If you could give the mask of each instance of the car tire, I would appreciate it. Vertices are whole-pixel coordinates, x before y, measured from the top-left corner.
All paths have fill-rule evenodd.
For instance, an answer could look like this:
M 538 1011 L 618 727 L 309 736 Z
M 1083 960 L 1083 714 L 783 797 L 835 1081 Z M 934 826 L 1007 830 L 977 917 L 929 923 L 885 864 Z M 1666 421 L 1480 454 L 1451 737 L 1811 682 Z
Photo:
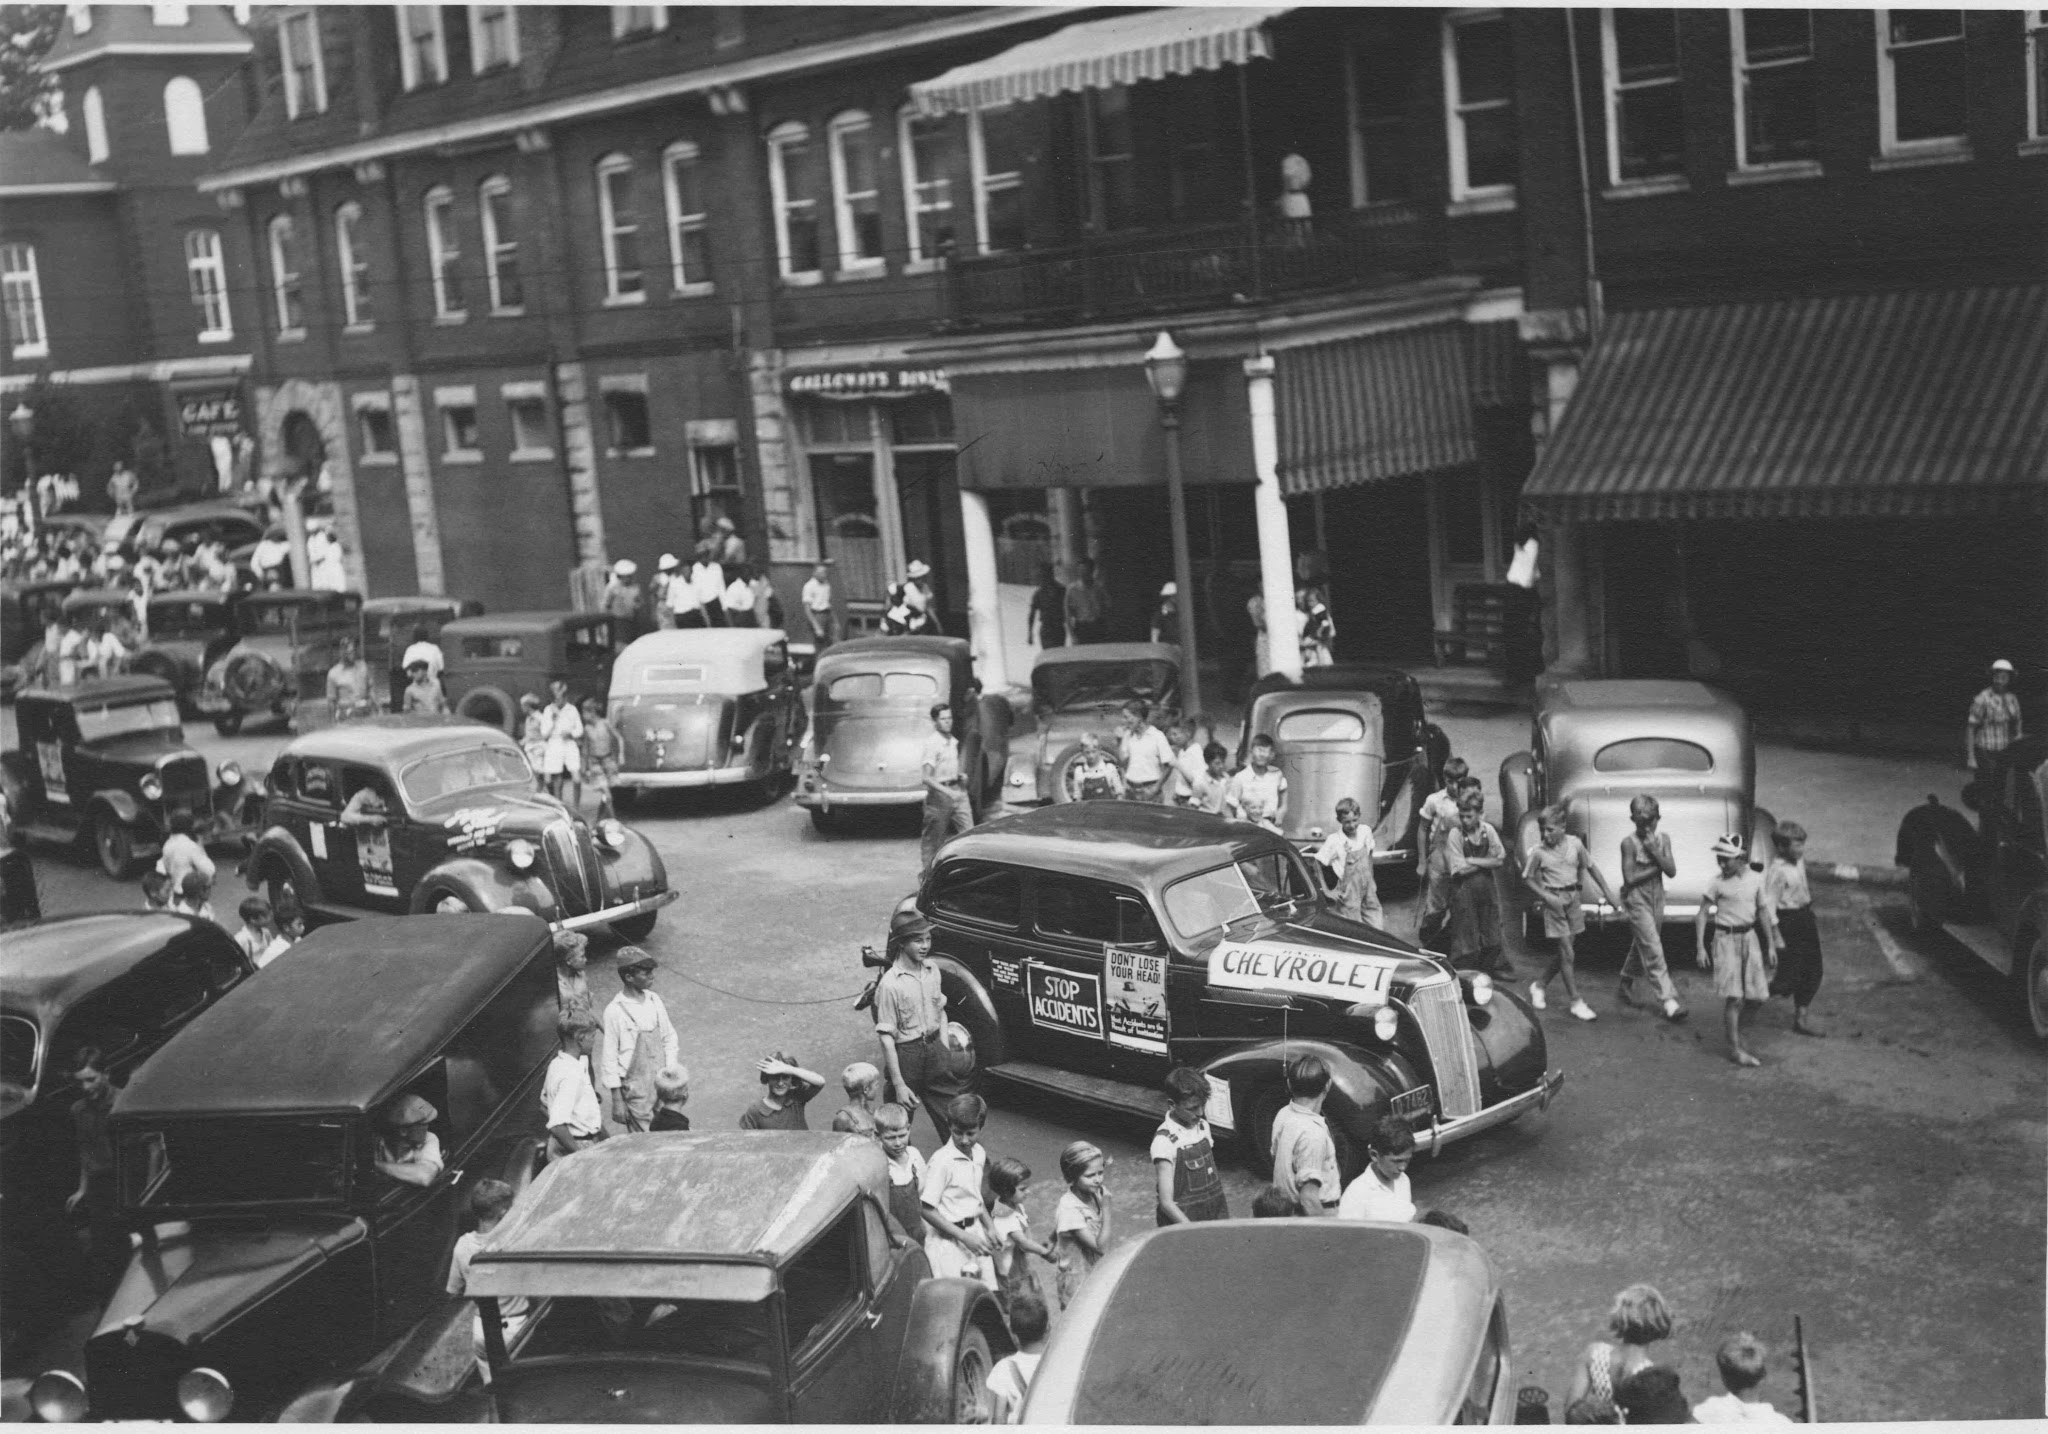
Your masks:
M 511 735 L 513 715 L 517 710 L 517 704 L 507 692 L 493 687 L 483 687 L 465 693 L 455 708 L 455 716 L 481 721 Z
M 1911 928 L 1917 933 L 1925 935 L 1938 931 L 1944 923 L 1954 918 L 1948 873 L 1931 847 L 1923 847 L 1913 854 L 1908 870 L 1907 895 Z
M 953 1358 L 947 1422 L 955 1424 L 980 1424 L 989 1422 L 988 1379 L 992 1369 L 992 1360 L 988 1339 L 981 1329 L 969 1322 L 961 1327 Z
M 945 990 L 942 978 L 942 991 L 948 1020 L 957 1022 L 964 1027 L 973 1043 L 976 1079 L 989 1067 L 1003 1064 L 1007 1059 L 1007 1041 L 999 1022 L 991 1019 L 970 996 Z
M 1070 792 L 1069 776 L 1078 759 L 1082 748 L 1077 744 L 1061 756 L 1052 766 L 1049 778 L 1050 803 L 1055 805 L 1072 803 L 1080 799 Z M 1104 753 L 1118 770 L 1122 772 L 1122 763 L 1105 748 Z
M 267 899 L 274 913 L 288 896 L 294 905 L 302 905 L 293 882 L 280 863 L 272 861 L 260 878 Z
M 475 905 L 468 896 L 451 886 L 437 884 L 425 891 L 415 904 L 422 914 L 448 914 L 485 912 L 489 909 Z
M 213 724 L 217 733 L 223 737 L 232 737 L 238 735 L 242 728 L 245 714 L 238 710 L 216 715 L 213 719 Z
M 2037 1041 L 2048 1042 L 2048 929 L 2036 933 L 2023 949 L 2015 950 L 2011 977 L 2020 1003 L 2020 1009 Z
M 611 922 L 610 929 L 622 941 L 628 943 L 638 943 L 645 940 L 654 930 L 659 912 L 650 911 Z
M 140 869 L 141 863 L 135 858 L 133 833 L 114 813 L 102 811 L 95 819 L 92 828 L 93 847 L 103 870 L 115 881 L 131 880 Z

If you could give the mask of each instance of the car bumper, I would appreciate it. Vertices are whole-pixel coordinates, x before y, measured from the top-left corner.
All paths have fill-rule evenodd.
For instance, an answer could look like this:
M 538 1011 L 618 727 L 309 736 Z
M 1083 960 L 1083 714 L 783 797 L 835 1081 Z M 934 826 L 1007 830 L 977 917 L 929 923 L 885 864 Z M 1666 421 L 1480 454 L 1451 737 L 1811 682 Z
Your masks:
M 622 772 L 610 779 L 612 789 L 668 789 L 741 784 L 762 779 L 765 774 L 745 766 L 693 770 Z
M 921 805 L 926 795 L 922 785 L 916 787 L 897 789 L 843 789 L 800 787 L 794 797 L 796 803 L 804 808 L 827 809 L 839 807 L 864 807 Z
M 1417 1128 L 1414 1132 L 1417 1150 L 1433 1151 L 1518 1118 L 1533 1109 L 1546 1109 L 1566 1079 L 1562 1071 L 1553 1070 L 1546 1073 L 1539 1082 L 1528 1090 L 1470 1115 Z
M 551 930 L 581 931 L 658 910 L 678 899 L 681 893 L 671 888 L 655 895 L 550 923 Z

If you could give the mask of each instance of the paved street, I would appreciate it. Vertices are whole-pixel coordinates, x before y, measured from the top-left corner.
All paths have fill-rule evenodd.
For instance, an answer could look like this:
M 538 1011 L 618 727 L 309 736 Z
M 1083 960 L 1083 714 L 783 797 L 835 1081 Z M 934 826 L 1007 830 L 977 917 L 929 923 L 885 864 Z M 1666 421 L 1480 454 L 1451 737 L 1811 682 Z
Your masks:
M 1764 1014 L 1754 1039 L 1765 1068 L 1743 1073 L 1724 1062 L 1709 983 L 1683 959 L 1680 980 L 1695 1019 L 1677 1027 L 1620 1007 L 1613 994 L 1620 947 L 1595 945 L 1585 986 L 1602 1019 L 1589 1027 L 1551 1010 L 1546 1030 L 1568 1083 L 1553 1109 L 1416 1167 L 1417 1202 L 1459 1214 L 1506 1274 L 1519 1379 L 1562 1396 L 1576 1352 L 1599 1336 L 1613 1292 L 1638 1279 L 1659 1285 L 1679 1319 L 1668 1352 L 1694 1401 L 1716 1390 L 1711 1349 L 1727 1331 L 1749 1327 L 1782 1352 L 1795 1314 L 1805 1317 L 1828 1419 L 2013 1418 L 2043 1411 L 2043 1123 L 2048 1064 L 2020 1033 L 1998 981 L 1963 955 L 1909 934 L 1898 897 L 1854 886 L 1816 885 L 1829 975 L 1814 1012 L 1829 1040 L 1793 1037 L 1782 1002 Z M 661 801 L 636 814 L 684 893 L 648 943 L 664 964 L 656 985 L 674 1011 L 694 1078 L 692 1115 L 700 1127 L 726 1127 L 756 1092 L 752 1061 L 778 1046 L 825 1073 L 875 1054 L 872 1034 L 850 1006 L 865 980 L 857 956 L 916 877 L 915 823 L 878 821 L 856 835 L 822 838 L 793 806 L 725 796 Z M 1061 1145 L 1081 1133 L 1113 1152 L 1112 1188 L 1120 1229 L 1134 1233 L 1152 1221 L 1146 1126 L 1076 1108 L 1004 1098 L 984 1143 L 1028 1162 L 1037 1174 L 1027 1204 L 1036 1229 L 1049 1231 Z M 37 860 L 48 911 L 123 907 L 134 897 L 90 868 L 46 853 Z M 280 738 L 262 732 L 225 741 L 200 728 L 190 733 L 203 751 L 261 772 Z M 1247 1210 L 1255 1183 L 1237 1162 L 1225 1173 L 1234 1209 Z M 607 948 L 592 965 L 600 1002 L 616 989 Z M 1767 1392 L 1784 1409 L 1794 1397 L 1782 1356 Z M 1412 903 L 1396 902 L 1389 920 L 1398 932 L 1412 928 Z M 227 912 L 242 893 L 225 880 L 215 900 Z M 830 1091 L 813 1108 L 821 1128 L 838 1102 Z

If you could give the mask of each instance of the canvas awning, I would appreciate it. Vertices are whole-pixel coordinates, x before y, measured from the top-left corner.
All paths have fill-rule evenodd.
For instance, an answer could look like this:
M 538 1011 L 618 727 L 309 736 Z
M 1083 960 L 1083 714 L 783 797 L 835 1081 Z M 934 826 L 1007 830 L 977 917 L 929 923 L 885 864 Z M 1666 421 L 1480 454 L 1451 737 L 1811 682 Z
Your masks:
M 1968 516 L 2048 508 L 2048 284 L 2011 285 L 1794 299 L 1622 313 L 1611 316 L 1561 423 L 1523 490 L 1524 503 L 1554 517 L 1588 520 L 1649 520 L 1678 518 Z
M 1054 487 L 1116 487 L 1162 485 L 1166 482 L 1165 438 L 1159 408 L 1140 365 L 954 375 L 951 383 L 954 432 L 959 443 L 958 486 L 969 491 Z M 1191 361 L 1181 409 L 1184 477 L 1187 484 L 1252 484 L 1256 479 L 1241 364 L 1234 361 Z
M 1329 490 L 1454 468 L 1477 461 L 1470 325 L 1454 322 L 1281 351 L 1276 356 L 1275 390 L 1278 425 L 1280 486 L 1287 495 Z
M 1290 7 L 1188 7 L 1159 9 L 1080 23 L 910 87 L 913 101 L 923 115 L 937 115 L 1193 73 L 1271 56 L 1265 25 Z

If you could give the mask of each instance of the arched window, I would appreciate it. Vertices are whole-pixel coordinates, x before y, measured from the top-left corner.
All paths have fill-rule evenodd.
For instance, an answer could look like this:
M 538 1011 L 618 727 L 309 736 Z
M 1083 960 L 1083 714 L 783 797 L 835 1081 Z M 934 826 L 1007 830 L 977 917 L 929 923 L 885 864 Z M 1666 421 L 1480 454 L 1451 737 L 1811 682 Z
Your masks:
M 269 250 L 273 290 L 275 323 L 280 334 L 304 335 L 305 326 L 301 276 L 297 254 L 293 222 L 289 215 L 279 214 L 271 220 L 268 228 Z
M 197 83 L 188 77 L 178 76 L 167 82 L 163 94 L 165 117 L 171 153 L 175 155 L 207 154 L 210 148 L 203 96 Z
M 233 339 L 233 327 L 227 292 L 227 279 L 221 239 L 218 231 L 197 228 L 185 234 L 185 247 L 190 295 L 199 318 L 198 338 L 205 343 Z
M 478 195 L 490 306 L 494 313 L 513 314 L 524 310 L 523 282 L 520 267 L 518 231 L 513 211 L 511 182 L 505 176 L 491 176 L 479 184 Z
M 640 303 L 645 301 L 645 277 L 640 255 L 638 233 L 640 227 L 636 202 L 632 161 L 622 153 L 603 157 L 595 167 L 606 283 L 606 302 L 610 304 Z
M 669 145 L 663 154 L 664 188 L 672 268 L 672 290 L 677 293 L 707 293 L 711 287 L 707 234 L 706 200 L 698 146 L 686 140 Z
M 806 125 L 792 121 L 776 127 L 768 136 L 771 190 L 780 275 L 786 282 L 815 283 L 821 278 L 821 248 L 819 230 L 818 198 L 821 187 L 816 152 Z
M 359 202 L 349 201 L 336 209 L 334 219 L 334 236 L 343 303 L 344 324 L 349 327 L 369 326 L 372 317 L 368 277 L 368 262 L 361 236 L 363 210 Z
M 100 163 L 108 159 L 109 149 L 104 103 L 99 89 L 95 86 L 87 89 L 81 102 L 87 141 L 89 162 Z
M 829 156 L 840 273 L 876 273 L 885 267 L 882 234 L 880 193 L 872 124 L 867 114 L 853 110 L 833 118 L 828 126 Z
M 460 249 L 454 222 L 452 191 L 444 185 L 428 190 L 424 200 L 424 216 L 430 263 L 430 275 L 437 319 L 458 320 L 467 316 L 459 269 Z
M 48 332 L 45 321 L 36 252 L 33 245 L 23 242 L 0 243 L 0 307 L 4 307 L 6 333 L 10 352 L 16 359 L 44 357 L 49 353 Z

